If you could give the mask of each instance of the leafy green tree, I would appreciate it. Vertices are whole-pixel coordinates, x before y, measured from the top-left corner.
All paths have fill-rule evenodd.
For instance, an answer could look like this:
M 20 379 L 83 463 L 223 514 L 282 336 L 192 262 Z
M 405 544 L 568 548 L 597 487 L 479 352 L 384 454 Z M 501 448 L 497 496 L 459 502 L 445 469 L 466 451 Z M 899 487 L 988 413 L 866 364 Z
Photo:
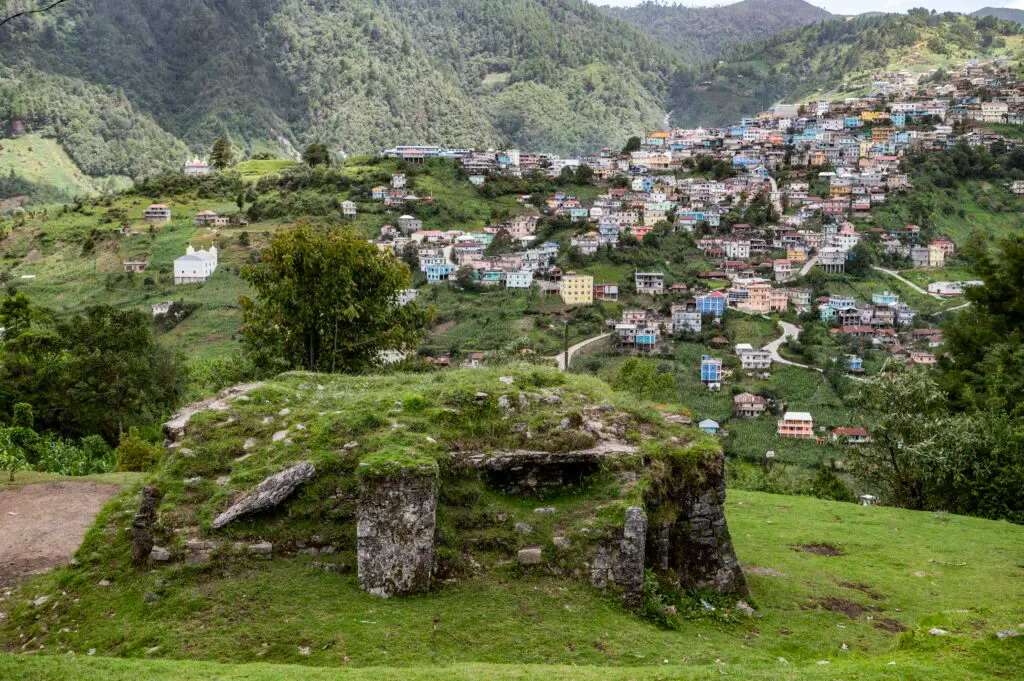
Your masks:
M 595 176 L 595 171 L 588 165 L 582 164 L 575 170 L 575 180 L 578 185 L 589 185 L 593 184 Z
M 28 330 L 32 323 L 32 311 L 29 297 L 22 292 L 14 293 L 9 292 L 0 304 L 0 328 L 4 328 L 3 337 L 9 339 L 13 338 Z
M 675 394 L 675 380 L 671 373 L 662 370 L 656 362 L 644 361 L 637 358 L 630 358 L 623 363 L 612 377 L 611 382 L 612 386 L 619 390 L 626 391 L 649 400 L 671 400 Z
M 84 436 L 98 433 L 115 442 L 126 426 L 149 423 L 175 407 L 182 394 L 186 372 L 180 358 L 155 342 L 151 317 L 137 310 L 121 310 L 108 306 L 94 306 L 80 314 L 55 320 L 49 319 L 6 341 L 0 351 L 0 413 L 13 411 L 18 403 L 32 404 L 36 428 L 72 436 Z
M 210 164 L 218 170 L 225 170 L 233 164 L 234 154 L 231 143 L 227 138 L 219 138 L 214 145 L 210 157 Z
M 638 136 L 631 136 L 627 141 L 625 145 L 622 150 L 622 154 L 629 154 L 633 152 L 639 151 L 641 148 L 641 138 Z
M 303 153 L 302 158 L 303 162 L 310 167 L 314 167 L 319 165 L 323 165 L 329 167 L 331 164 L 331 157 L 326 145 L 319 143 L 315 143 L 308 146 Z
M 890 360 L 881 373 L 864 382 L 851 402 L 877 416 L 877 422 L 870 428 L 871 444 L 851 449 L 850 462 L 857 476 L 882 490 L 884 498 L 891 505 L 918 510 L 928 509 L 936 497 L 936 489 L 941 483 L 941 463 L 945 454 L 942 437 L 950 422 L 947 398 L 927 371 L 922 369 L 909 369 L 895 360 Z
M 401 306 L 396 303 L 397 294 L 412 284 L 408 266 L 392 256 L 380 253 L 377 247 L 349 228 L 332 227 L 318 230 L 302 222 L 291 228 L 278 231 L 271 238 L 259 265 L 243 267 L 242 277 L 256 293 L 255 301 L 246 296 L 240 298 L 245 324 L 242 342 L 256 366 L 282 366 L 329 372 L 356 372 L 379 363 L 385 351 L 407 352 L 422 340 L 433 313 L 414 302 Z

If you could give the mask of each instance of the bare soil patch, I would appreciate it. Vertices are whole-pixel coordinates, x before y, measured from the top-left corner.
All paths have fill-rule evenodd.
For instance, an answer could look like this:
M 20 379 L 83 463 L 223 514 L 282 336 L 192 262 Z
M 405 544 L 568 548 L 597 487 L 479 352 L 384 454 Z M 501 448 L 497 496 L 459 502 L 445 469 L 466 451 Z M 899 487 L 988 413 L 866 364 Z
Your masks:
M 755 566 L 743 566 L 743 571 L 748 574 L 752 574 L 761 576 L 776 577 L 788 577 L 786 574 L 771 568 Z
M 23 259 L 23 262 L 30 263 L 35 263 L 40 262 L 43 258 L 41 251 L 38 249 L 32 249 L 27 253 Z
M 885 597 L 875 592 L 867 585 L 848 582 L 840 582 L 839 586 L 844 588 L 857 590 L 869 596 L 873 600 L 879 601 L 884 600 Z
M 25 486 L 15 490 L 0 491 L 0 588 L 10 588 L 31 577 L 63 564 L 73 555 L 104 504 L 118 492 L 118 486 L 89 482 L 60 482 Z
M 898 633 L 910 630 L 907 626 L 897 620 L 889 618 L 878 618 L 873 621 L 873 626 L 877 629 L 893 633 Z
M 804 552 L 813 553 L 818 555 L 834 557 L 843 555 L 841 549 L 833 545 L 825 543 L 809 543 L 793 545 L 795 550 Z
M 840 598 L 828 597 L 816 601 L 818 608 L 845 615 L 850 619 L 855 619 L 866 612 L 872 611 L 876 612 L 880 609 L 867 607 L 857 603 Z

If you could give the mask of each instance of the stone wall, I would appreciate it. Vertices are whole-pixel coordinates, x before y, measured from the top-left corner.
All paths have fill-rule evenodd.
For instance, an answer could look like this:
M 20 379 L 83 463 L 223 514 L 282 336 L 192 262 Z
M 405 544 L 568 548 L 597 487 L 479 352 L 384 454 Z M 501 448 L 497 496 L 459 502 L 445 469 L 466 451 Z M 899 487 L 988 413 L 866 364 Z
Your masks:
M 641 606 L 644 579 L 647 530 L 647 516 L 641 507 L 630 507 L 626 512 L 623 526 L 617 530 L 613 540 L 602 542 L 595 548 L 590 560 L 590 572 L 591 582 L 595 587 L 604 588 L 611 584 L 621 589 L 623 599 L 633 607 Z
M 363 475 L 361 481 L 357 517 L 357 555 L 360 586 L 369 593 L 383 597 L 412 594 L 427 591 L 431 586 L 434 564 L 438 480 L 436 468 L 410 468 L 385 475 Z

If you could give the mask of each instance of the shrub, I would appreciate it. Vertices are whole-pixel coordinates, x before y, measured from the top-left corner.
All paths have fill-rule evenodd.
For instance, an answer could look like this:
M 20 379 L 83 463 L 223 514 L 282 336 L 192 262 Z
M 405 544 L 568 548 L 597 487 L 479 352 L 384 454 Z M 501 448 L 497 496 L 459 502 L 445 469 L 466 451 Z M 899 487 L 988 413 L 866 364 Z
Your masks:
M 130 428 L 128 432 L 121 436 L 120 444 L 115 452 L 118 471 L 127 471 L 144 472 L 152 470 L 158 462 L 163 451 L 157 446 L 144 440 L 139 434 L 137 428 Z

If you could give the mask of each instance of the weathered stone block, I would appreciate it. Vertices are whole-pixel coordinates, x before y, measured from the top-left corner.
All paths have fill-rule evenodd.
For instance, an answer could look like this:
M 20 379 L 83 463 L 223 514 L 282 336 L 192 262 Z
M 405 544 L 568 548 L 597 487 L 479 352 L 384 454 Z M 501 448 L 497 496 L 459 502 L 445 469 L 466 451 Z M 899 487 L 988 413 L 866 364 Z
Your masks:
M 591 557 L 590 574 L 592 584 L 598 588 L 606 588 L 610 583 L 620 588 L 624 599 L 633 607 L 638 607 L 642 600 L 647 534 L 647 518 L 642 507 L 630 507 L 626 512 L 623 526 L 617 530 L 612 540 L 601 542 L 595 549 Z
M 430 588 L 433 573 L 438 481 L 436 469 L 424 467 L 407 469 L 382 475 L 362 475 L 357 517 L 358 574 L 361 588 L 372 594 L 383 597 L 424 592 Z
M 257 486 L 253 492 L 234 504 L 226 511 L 213 520 L 212 527 L 216 529 L 220 529 L 241 516 L 260 512 L 274 507 L 286 500 L 298 487 L 314 478 L 316 473 L 314 466 L 310 463 L 303 462 L 267 478 Z

